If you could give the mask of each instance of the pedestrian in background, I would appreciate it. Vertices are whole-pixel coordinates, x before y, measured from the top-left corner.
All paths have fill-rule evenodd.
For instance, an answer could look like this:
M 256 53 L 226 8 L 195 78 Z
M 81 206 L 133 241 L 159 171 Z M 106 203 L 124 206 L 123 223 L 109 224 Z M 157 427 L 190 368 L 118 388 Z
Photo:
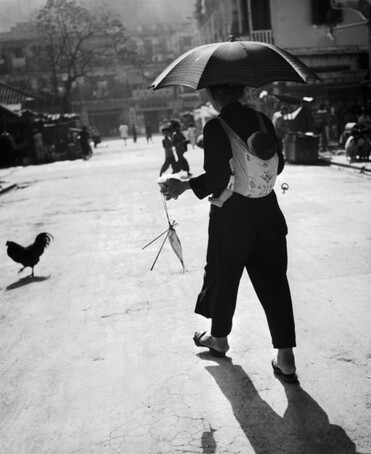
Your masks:
M 319 146 L 321 151 L 326 151 L 328 147 L 329 139 L 329 122 L 330 114 L 325 104 L 321 103 L 316 113 L 317 123 L 317 131 L 320 136 L 320 144 Z
M 170 128 L 163 128 L 162 130 L 163 138 L 162 143 L 165 153 L 165 160 L 161 168 L 160 173 L 160 178 L 164 172 L 170 167 L 171 164 L 173 171 L 172 173 L 176 173 L 177 171 L 177 165 L 173 152 L 173 143 L 171 137 L 171 132 Z
M 81 149 L 82 156 L 84 160 L 90 159 L 92 155 L 92 149 L 90 143 L 90 139 L 88 129 L 86 126 L 83 126 L 79 136 L 80 145 Z
M 358 144 L 359 146 L 359 159 L 362 161 L 369 161 L 371 152 L 371 140 L 370 142 L 371 136 L 371 131 L 370 129 L 366 129 L 361 132 L 361 138 Z
M 184 154 L 187 150 L 187 140 L 183 133 L 181 132 L 180 127 L 180 122 L 173 122 L 173 129 L 174 131 L 172 137 L 173 144 L 176 152 L 177 158 L 177 166 L 179 170 L 187 171 L 187 176 L 192 176 L 188 162 L 185 158 Z
M 363 129 L 371 129 L 371 116 L 370 111 L 366 110 L 363 106 L 363 108 L 361 108 L 361 115 L 358 117 L 357 122 L 359 127 Z
M 351 132 L 351 134 L 348 138 L 345 144 L 345 151 L 347 160 L 351 163 L 357 161 L 357 159 L 361 161 L 368 161 L 370 156 L 371 147 L 370 140 L 370 131 L 366 130 L 359 130 L 358 128 L 354 128 Z
M 286 119 L 286 117 L 288 113 L 288 108 L 285 106 L 281 106 L 279 111 L 275 112 L 272 117 L 272 122 L 275 129 L 276 135 L 278 139 L 281 148 L 282 150 L 283 146 L 284 139 L 289 129 Z
M 4 130 L 0 136 L 0 168 L 5 167 L 16 165 L 21 165 L 21 158 L 18 152 L 18 146 L 14 138 L 8 131 Z
M 33 143 L 36 155 L 38 162 L 42 163 L 45 162 L 45 158 L 46 158 L 43 140 L 42 134 L 39 129 L 34 129 L 32 135 L 33 139 Z
M 131 133 L 133 137 L 133 142 L 136 143 L 137 141 L 137 130 L 135 125 L 133 124 L 131 129 Z
M 146 122 L 145 126 L 146 136 L 147 143 L 149 143 L 151 140 L 151 143 L 153 143 L 152 136 L 152 130 L 150 122 Z
M 119 131 L 121 139 L 124 140 L 125 146 L 127 145 L 128 131 L 129 128 L 128 127 L 126 124 L 121 124 L 119 127 Z
M 215 356 L 224 356 L 229 349 L 228 336 L 231 332 L 239 285 L 244 268 L 246 268 L 252 283 L 265 312 L 274 348 L 278 350 L 272 364 L 274 372 L 288 383 L 298 383 L 293 349 L 296 345 L 294 320 L 291 296 L 287 276 L 287 247 L 286 242 L 287 226 L 273 190 L 266 195 L 259 195 L 259 188 L 251 185 L 252 195 L 248 197 L 235 192 L 221 208 L 212 204 L 210 209 L 208 246 L 203 286 L 197 300 L 195 312 L 207 318 L 211 318 L 211 332 L 195 332 L 194 341 L 197 346 L 209 348 L 210 353 Z M 188 180 L 169 179 L 162 191 L 167 199 L 176 198 L 190 188 L 198 198 L 202 199 L 211 194 L 218 198 L 227 185 L 231 176 L 230 160 L 233 156 L 231 143 L 220 121 L 216 118 L 208 121 L 203 129 L 204 139 L 204 174 Z M 260 129 L 257 112 L 239 102 L 243 94 L 243 87 L 238 85 L 221 85 L 207 88 L 210 101 L 215 109 L 220 112 L 219 117 L 246 143 L 249 136 Z M 282 171 L 284 164 L 283 154 L 277 143 L 277 174 Z M 261 114 L 269 134 L 276 139 L 274 128 L 270 120 Z M 247 159 L 246 167 L 250 165 Z
M 360 132 L 358 129 L 354 128 L 349 136 L 345 144 L 345 151 L 346 159 L 351 163 L 357 161 L 358 149 L 359 148 L 358 144 L 360 137 Z

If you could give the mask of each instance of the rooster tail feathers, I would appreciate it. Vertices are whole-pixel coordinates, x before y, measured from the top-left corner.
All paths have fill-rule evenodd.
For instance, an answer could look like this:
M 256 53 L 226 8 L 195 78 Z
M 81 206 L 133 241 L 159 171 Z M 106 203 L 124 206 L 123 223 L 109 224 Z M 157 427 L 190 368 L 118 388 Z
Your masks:
M 50 233 L 44 232 L 39 234 L 38 234 L 35 240 L 35 243 L 39 242 L 40 244 L 44 244 L 46 248 L 49 245 L 51 240 L 54 240 L 54 238 Z
M 52 239 L 53 240 L 55 239 L 54 238 L 51 234 L 46 232 L 42 232 L 36 236 L 35 240 L 33 244 L 28 247 L 32 249 L 40 256 L 49 245 Z

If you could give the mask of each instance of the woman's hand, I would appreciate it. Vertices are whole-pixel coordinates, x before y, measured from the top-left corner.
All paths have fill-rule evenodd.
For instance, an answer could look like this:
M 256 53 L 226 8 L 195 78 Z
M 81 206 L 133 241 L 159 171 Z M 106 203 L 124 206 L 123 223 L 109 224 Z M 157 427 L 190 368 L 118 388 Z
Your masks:
M 163 193 L 167 201 L 168 200 L 173 199 L 171 198 L 177 199 L 179 195 L 183 194 L 182 193 L 190 188 L 189 182 L 187 180 L 183 181 L 175 178 L 169 178 L 161 189 L 161 193 Z

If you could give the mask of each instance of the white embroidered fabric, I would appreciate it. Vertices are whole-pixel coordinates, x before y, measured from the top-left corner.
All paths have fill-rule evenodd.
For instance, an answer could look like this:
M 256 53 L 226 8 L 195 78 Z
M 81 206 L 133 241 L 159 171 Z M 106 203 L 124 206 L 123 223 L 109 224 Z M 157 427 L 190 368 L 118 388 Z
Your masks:
M 276 152 L 271 159 L 265 160 L 261 159 L 252 152 L 247 145 L 229 126 L 221 117 L 217 117 L 227 134 L 230 141 L 233 155 L 231 166 L 233 174 L 228 185 L 229 189 L 246 197 L 255 198 L 259 198 L 267 196 L 273 189 L 276 181 L 278 166 L 278 156 Z M 260 127 L 265 132 L 267 132 L 264 122 L 259 113 L 258 114 Z

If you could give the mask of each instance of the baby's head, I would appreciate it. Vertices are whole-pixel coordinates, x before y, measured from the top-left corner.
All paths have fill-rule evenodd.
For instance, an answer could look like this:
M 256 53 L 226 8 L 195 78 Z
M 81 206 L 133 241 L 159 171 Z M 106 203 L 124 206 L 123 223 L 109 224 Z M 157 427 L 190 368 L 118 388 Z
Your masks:
M 276 152 L 276 142 L 272 136 L 263 131 L 259 131 L 250 135 L 247 140 L 247 144 L 249 149 L 259 158 L 264 160 L 268 160 L 272 158 Z

